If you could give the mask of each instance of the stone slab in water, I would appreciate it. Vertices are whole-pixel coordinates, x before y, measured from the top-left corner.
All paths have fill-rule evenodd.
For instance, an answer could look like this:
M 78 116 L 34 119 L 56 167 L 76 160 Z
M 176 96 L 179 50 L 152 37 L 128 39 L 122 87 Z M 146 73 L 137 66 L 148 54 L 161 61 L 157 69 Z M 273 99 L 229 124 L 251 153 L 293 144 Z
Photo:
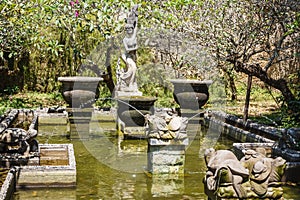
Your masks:
M 135 139 L 141 139 L 146 138 L 145 131 L 145 127 L 125 127 L 123 131 L 123 135 L 125 139 L 130 139 L 128 138 Z
M 39 125 L 67 125 L 68 122 L 68 118 L 67 114 L 63 114 L 57 113 L 59 114 L 50 113 L 48 114 L 43 114 L 39 115 L 38 119 Z
M 59 113 L 44 113 L 38 115 L 38 125 L 39 135 L 59 135 L 63 136 L 64 135 L 68 135 L 69 128 L 68 127 L 68 117 L 66 112 L 65 114 Z
M 39 132 L 39 136 L 46 136 L 44 135 L 53 136 L 69 136 L 69 128 L 67 124 L 66 125 L 62 125 L 62 124 L 60 125 L 39 125 L 38 127 Z
M 20 169 L 17 185 L 18 188 L 44 187 L 72 187 L 76 186 L 76 164 L 73 146 L 72 144 L 41 144 L 39 147 L 49 152 L 47 153 L 45 152 L 43 153 L 49 155 L 44 157 L 48 159 L 48 161 L 41 159 L 40 165 L 34 166 L 22 166 Z M 64 163 L 60 162 L 62 160 L 66 160 L 66 154 L 67 154 L 68 161 L 65 166 Z M 61 157 L 59 162 L 56 161 L 57 157 Z M 51 162 L 51 158 L 50 154 L 54 155 Z M 62 154 L 63 149 L 67 152 Z
M 112 109 L 108 111 L 101 111 L 103 110 L 97 111 L 99 110 L 94 110 L 94 113 L 93 111 L 91 121 L 94 122 L 114 122 L 115 124 L 117 115 L 116 112 L 116 110 L 112 110 Z

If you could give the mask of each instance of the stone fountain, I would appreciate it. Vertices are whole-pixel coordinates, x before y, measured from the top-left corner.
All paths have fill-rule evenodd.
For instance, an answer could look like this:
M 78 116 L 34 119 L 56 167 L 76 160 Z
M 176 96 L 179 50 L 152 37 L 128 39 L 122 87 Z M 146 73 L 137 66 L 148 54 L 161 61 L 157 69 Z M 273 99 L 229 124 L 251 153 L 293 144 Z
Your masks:
M 167 112 L 163 112 L 155 115 L 146 115 L 147 124 L 146 129 L 146 134 L 148 141 L 148 170 L 152 175 L 171 174 L 182 175 L 184 174 L 185 154 L 185 150 L 189 143 L 187 132 L 188 118 L 181 117 L 174 113 Z
M 117 84 L 115 90 L 114 96 L 118 103 L 118 108 L 117 112 L 118 116 L 117 123 L 117 128 L 119 132 L 122 136 L 129 137 L 143 137 L 144 133 L 144 126 L 145 122 L 144 115 L 147 114 L 153 114 L 154 110 L 153 108 L 156 98 L 152 97 L 148 97 L 142 96 L 142 92 L 139 91 L 136 79 L 137 64 L 136 63 L 137 59 L 136 52 L 138 48 L 137 41 L 138 10 L 138 5 L 135 5 L 127 16 L 125 28 L 126 32 L 126 36 L 123 40 L 125 51 L 119 59 L 117 67 Z M 125 69 L 120 68 L 120 61 L 121 59 L 126 65 Z

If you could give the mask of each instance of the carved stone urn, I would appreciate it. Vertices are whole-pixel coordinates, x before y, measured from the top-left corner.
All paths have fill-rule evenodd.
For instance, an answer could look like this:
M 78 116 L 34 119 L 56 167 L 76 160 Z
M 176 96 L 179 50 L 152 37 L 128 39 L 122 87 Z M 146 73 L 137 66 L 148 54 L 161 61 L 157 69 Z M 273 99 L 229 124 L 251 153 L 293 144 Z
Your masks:
M 169 81 L 173 84 L 174 88 L 173 94 L 175 101 L 179 104 L 181 109 L 188 109 L 197 110 L 201 108 L 202 108 L 202 106 L 206 104 L 209 98 L 209 93 L 208 89 L 212 82 L 211 80 L 207 80 L 201 81 L 197 80 L 181 79 L 172 79 Z
M 103 78 L 97 77 L 72 76 L 71 76 L 69 77 L 59 77 L 58 79 L 62 84 L 62 94 L 64 99 L 68 104 L 69 107 L 76 108 L 87 107 L 91 107 L 92 103 L 94 103 L 95 99 L 99 97 L 99 95 L 98 86 L 99 82 L 103 80 Z
M 117 98 L 118 104 L 118 111 L 117 109 L 118 116 L 125 126 L 142 126 L 142 128 L 145 124 L 145 120 L 144 116 L 147 114 L 153 114 L 154 112 L 154 104 L 157 99 L 158 98 L 153 97 L 139 96 L 122 96 L 124 97 L 119 97 Z

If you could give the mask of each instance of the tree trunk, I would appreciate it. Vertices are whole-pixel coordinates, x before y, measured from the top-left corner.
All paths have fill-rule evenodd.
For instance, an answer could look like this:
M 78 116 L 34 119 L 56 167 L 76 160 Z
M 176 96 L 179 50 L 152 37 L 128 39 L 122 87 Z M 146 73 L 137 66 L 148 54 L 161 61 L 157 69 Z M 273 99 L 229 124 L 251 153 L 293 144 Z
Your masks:
M 105 78 L 104 79 L 104 80 L 112 95 L 112 96 L 114 95 L 113 90 L 114 92 L 115 86 L 113 80 L 112 74 L 111 61 L 111 51 L 117 48 L 117 47 L 114 43 L 114 41 L 112 37 L 111 46 L 107 49 L 106 56 L 106 60 L 105 65 L 107 72 L 107 74 L 101 77 Z
M 247 89 L 245 103 L 244 109 L 243 122 L 245 123 L 248 118 L 249 111 L 250 97 L 252 82 L 252 75 L 248 75 Z
M 292 101 L 295 100 L 295 97 L 288 86 L 288 84 L 286 80 L 282 79 L 276 79 L 270 78 L 264 70 L 258 65 L 245 65 L 241 62 L 233 60 L 227 60 L 232 63 L 233 63 L 236 71 L 238 72 L 242 72 L 248 75 L 254 76 L 270 86 L 279 90 L 282 94 L 286 102 Z
M 229 84 L 231 92 L 231 101 L 236 101 L 237 99 L 237 89 L 235 84 L 234 79 L 235 78 L 231 77 L 229 79 Z

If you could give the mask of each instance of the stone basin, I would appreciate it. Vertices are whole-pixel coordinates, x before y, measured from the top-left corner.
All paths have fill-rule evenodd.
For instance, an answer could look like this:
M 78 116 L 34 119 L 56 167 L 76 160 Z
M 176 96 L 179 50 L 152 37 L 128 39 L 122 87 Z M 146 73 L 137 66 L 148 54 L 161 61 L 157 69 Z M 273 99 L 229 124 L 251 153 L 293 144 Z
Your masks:
M 83 106 L 87 107 L 91 106 L 95 99 L 99 97 L 98 85 L 100 81 L 103 81 L 103 78 L 99 77 L 94 77 L 74 76 L 70 76 L 68 77 L 60 77 L 59 76 L 58 81 L 62 82 L 62 94 L 64 99 L 68 104 L 71 107 L 83 107 Z
M 72 144 L 42 144 L 39 146 L 40 158 L 38 159 L 35 158 L 29 161 L 28 165 L 20 167 L 17 184 L 17 188 L 22 188 L 45 187 L 76 187 L 76 164 L 73 146 Z
M 119 97 L 117 98 L 118 102 L 118 108 L 117 113 L 118 111 L 118 117 L 124 122 L 126 126 L 144 126 L 145 122 L 145 120 L 142 114 L 144 115 L 149 114 L 153 114 L 154 110 L 154 104 L 157 99 L 158 98 L 153 97 L 139 96 L 122 96 L 124 97 Z
M 179 104 L 182 109 L 191 109 L 196 110 L 200 109 L 203 105 L 205 105 L 208 100 L 209 96 L 209 92 L 208 89 L 211 84 L 212 84 L 212 80 L 206 80 L 202 81 L 198 80 L 180 79 L 171 79 L 170 82 L 174 85 L 174 89 L 173 94 L 175 101 Z

